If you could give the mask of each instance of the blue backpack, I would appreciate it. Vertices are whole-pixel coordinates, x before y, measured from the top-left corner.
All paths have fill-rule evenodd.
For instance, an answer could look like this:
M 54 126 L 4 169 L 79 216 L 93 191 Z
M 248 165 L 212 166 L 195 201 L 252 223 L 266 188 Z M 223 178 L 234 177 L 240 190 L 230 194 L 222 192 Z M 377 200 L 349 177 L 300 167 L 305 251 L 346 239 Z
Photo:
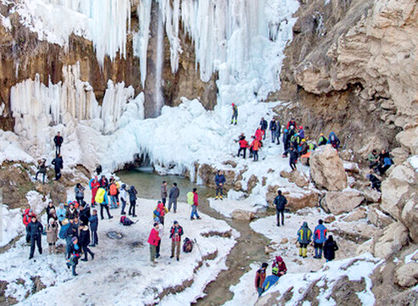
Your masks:
M 64 239 L 66 239 L 68 235 L 68 228 L 70 227 L 70 223 L 68 223 L 66 224 L 61 226 L 61 228 L 59 232 L 59 238 Z

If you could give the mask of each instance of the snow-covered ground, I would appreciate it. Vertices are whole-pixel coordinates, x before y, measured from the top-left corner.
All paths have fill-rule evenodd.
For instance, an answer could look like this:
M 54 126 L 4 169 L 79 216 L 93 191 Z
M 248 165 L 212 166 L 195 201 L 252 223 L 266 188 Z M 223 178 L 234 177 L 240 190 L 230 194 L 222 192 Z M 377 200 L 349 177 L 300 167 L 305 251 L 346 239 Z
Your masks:
M 0 266 L 0 279 L 9 282 L 5 296 L 12 296 L 25 305 L 64 305 L 107 304 L 134 305 L 160 302 L 158 297 L 165 289 L 180 286 L 186 281 L 192 280 L 192 285 L 174 295 L 166 293 L 161 302 L 164 305 L 178 305 L 192 302 L 204 295 L 203 290 L 207 283 L 214 279 L 221 270 L 226 268 L 225 261 L 228 254 L 235 243 L 236 232 L 232 230 L 232 238 L 214 236 L 201 236 L 214 230 L 221 232 L 226 232 L 232 229 L 223 221 L 214 219 L 201 213 L 202 221 L 189 221 L 190 206 L 184 203 L 179 203 L 178 214 L 167 214 L 161 248 L 161 256 L 156 266 L 151 266 L 149 259 L 148 235 L 152 227 L 152 212 L 155 208 L 156 201 L 139 199 L 137 208 L 138 222 L 128 227 L 119 224 L 120 210 L 110 210 L 115 217 L 110 220 L 99 221 L 99 245 L 91 250 L 96 254 L 95 259 L 80 263 L 77 268 L 78 276 L 74 278 L 66 267 L 63 254 L 47 255 L 46 236 L 42 237 L 44 255 L 39 255 L 36 250 L 34 260 L 28 260 L 29 248 L 25 244 L 24 238 L 20 239 L 13 248 L 0 255 L 0 262 L 9 264 Z M 188 237 L 198 242 L 191 254 L 181 253 L 179 262 L 169 258 L 171 250 L 171 241 L 169 237 L 169 229 L 175 219 L 184 227 L 184 237 Z M 30 277 L 37 276 L 48 287 L 26 299 L 26 294 L 32 290 L 32 282 Z M 124 237 L 120 240 L 114 240 L 107 237 L 109 231 L 121 232 Z M 202 257 L 216 252 L 217 256 L 213 259 L 207 259 L 202 261 Z M 41 219 L 45 225 L 46 216 Z M 23 278 L 24 282 L 16 281 Z M 58 244 L 64 244 L 61 239 Z

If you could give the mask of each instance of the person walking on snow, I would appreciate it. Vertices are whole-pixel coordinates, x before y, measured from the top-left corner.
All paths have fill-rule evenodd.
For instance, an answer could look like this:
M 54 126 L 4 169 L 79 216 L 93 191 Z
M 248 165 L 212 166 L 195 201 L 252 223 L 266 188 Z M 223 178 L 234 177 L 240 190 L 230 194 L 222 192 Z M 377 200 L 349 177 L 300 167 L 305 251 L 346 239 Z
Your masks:
M 80 245 L 83 251 L 85 258 L 80 260 L 84 261 L 88 261 L 88 255 L 89 253 L 91 257 L 93 261 L 94 260 L 94 256 L 95 254 L 89 249 L 90 239 L 90 232 L 89 228 L 87 224 L 85 224 L 81 226 L 80 231 Z
M 323 258 L 322 257 L 322 251 L 324 242 L 326 241 L 327 231 L 326 227 L 323 224 L 323 220 L 320 219 L 317 226 L 315 227 L 314 232 L 314 242 L 315 254 L 314 258 L 319 259 Z
M 274 261 L 273 262 L 272 268 L 278 267 L 278 275 L 281 276 L 287 273 L 287 268 L 285 263 L 281 256 L 276 256 Z
M 128 190 L 129 195 L 130 205 L 128 213 L 128 215 L 135 217 L 137 217 L 136 213 L 135 215 L 135 210 L 137 195 L 137 191 L 133 185 L 131 185 L 129 191 Z
M 289 156 L 290 154 L 289 160 L 289 164 L 292 170 L 293 171 L 297 169 L 296 165 L 298 157 L 298 153 L 296 148 L 295 148 L 293 144 L 291 144 L 289 150 Z
M 167 182 L 165 181 L 163 181 L 161 187 L 161 196 L 162 202 L 165 206 L 166 202 L 167 196 L 168 195 L 167 188 Z
M 257 270 L 255 278 L 255 287 L 259 297 L 263 292 L 263 284 L 266 278 L 266 270 L 268 266 L 268 264 L 267 263 L 263 263 L 261 267 Z
M 222 171 L 220 170 L 219 169 L 215 177 L 216 191 L 216 201 L 219 197 L 219 199 L 223 200 L 223 188 L 224 184 L 226 181 L 226 179 Z
M 89 187 L 91 191 L 92 195 L 91 204 L 93 208 L 95 205 L 95 198 L 97 191 L 100 186 L 100 184 L 97 176 L 96 176 L 90 180 L 89 183 Z
M 263 135 L 263 139 L 267 138 L 266 137 L 266 132 L 268 125 L 268 123 L 264 118 L 263 116 L 260 121 L 260 127 Z
M 94 246 L 98 245 L 98 237 L 97 233 L 99 220 L 98 221 L 97 210 L 95 209 L 94 208 L 92 214 L 89 219 L 91 234 L 91 247 L 96 247 Z
M 258 161 L 259 158 L 258 153 L 259 149 L 261 145 L 260 141 L 259 141 L 256 136 L 255 138 L 252 142 L 250 148 L 251 146 L 251 150 L 253 157 L 253 161 Z
M 45 184 L 45 180 L 47 169 L 46 164 L 46 160 L 47 159 L 43 158 L 42 159 L 38 161 L 38 171 L 36 172 L 35 179 L 36 180 L 38 179 L 38 175 L 41 174 L 42 174 L 42 184 Z
M 118 189 L 116 182 L 114 178 L 111 178 L 110 181 L 109 186 L 110 204 L 110 208 L 113 209 L 117 208 L 118 206 L 118 198 L 117 196 L 119 192 Z
M 100 204 L 100 209 L 101 219 L 104 220 L 103 211 L 105 209 L 107 213 L 109 219 L 111 219 L 114 217 L 110 215 L 109 206 L 109 201 L 107 192 L 104 187 L 99 187 L 96 194 L 95 201 L 99 206 Z
M 169 191 L 169 196 L 168 211 L 171 211 L 171 207 L 173 206 L 174 213 L 176 213 L 177 209 L 177 201 L 180 194 L 180 191 L 178 187 L 177 188 L 177 183 L 173 183 L 173 185 Z
M 155 222 L 152 229 L 151 230 L 148 240 L 148 242 L 150 246 L 150 259 L 153 265 L 154 264 L 156 263 L 156 249 L 160 240 L 159 231 L 158 232 L 159 226 L 160 225 L 156 222 Z
M 29 236 L 31 245 L 30 248 L 30 254 L 29 259 L 32 259 L 34 254 L 35 248 L 35 242 L 38 248 L 39 254 L 42 254 L 42 250 L 41 239 L 43 231 L 43 227 L 41 223 L 38 221 L 36 216 L 35 215 L 31 217 L 31 222 L 27 225 L 26 230 Z
M 193 220 L 195 216 L 197 219 L 201 219 L 201 218 L 198 214 L 197 208 L 199 204 L 198 201 L 198 196 L 197 189 L 193 187 L 193 191 L 188 193 L 187 195 L 188 203 L 189 204 L 191 205 L 191 215 L 190 219 Z
M 299 251 L 299 256 L 306 258 L 307 256 L 307 247 L 308 245 L 311 241 L 312 232 L 309 228 L 307 222 L 303 222 L 302 226 L 301 227 L 298 231 L 297 233 L 298 237 L 298 241 L 300 246 Z
M 161 201 L 158 201 L 157 207 L 155 209 L 153 213 L 154 213 L 154 218 L 157 217 L 159 218 L 159 222 L 164 225 L 164 221 L 165 215 L 168 211 L 168 210 Z
M 287 204 L 287 200 L 286 197 L 283 196 L 281 190 L 278 190 L 278 194 L 274 200 L 274 204 L 276 207 L 277 225 L 278 226 L 280 226 L 280 215 L 281 217 L 281 223 L 283 227 L 284 225 L 284 213 L 285 205 Z
M 258 127 L 256 131 L 254 137 L 255 135 L 255 139 L 261 142 L 263 138 L 263 132 L 261 128 L 262 127 Z
M 72 268 L 72 273 L 73 277 L 78 275 L 76 272 L 76 267 L 78 263 L 78 259 L 80 258 L 81 254 L 81 248 L 78 242 L 78 238 L 76 237 L 72 237 L 71 242 L 69 249 L 69 253 L 67 259 L 67 264 L 68 270 L 71 266 Z
M 63 160 L 60 154 L 57 154 L 56 158 L 52 161 L 53 166 L 54 164 L 55 176 L 55 180 L 59 180 L 61 176 L 61 171 L 63 168 Z
M 74 189 L 75 193 L 75 197 L 77 202 L 81 205 L 84 199 L 84 192 L 85 188 L 79 183 L 77 183 Z
M 55 245 L 58 238 L 57 236 L 58 234 L 58 225 L 54 218 L 49 220 L 46 230 L 49 254 L 55 254 L 56 252 L 56 247 Z
M 233 124 L 237 125 L 238 111 L 238 107 L 233 102 L 232 104 L 232 111 L 231 124 Z
M 122 204 L 121 205 L 121 215 L 125 215 L 126 214 L 125 210 L 126 204 L 128 200 L 128 194 L 126 188 L 126 184 L 122 184 L 120 192 L 120 196 Z
M 330 234 L 328 238 L 325 242 L 324 247 L 324 257 L 328 263 L 328 261 L 332 261 L 335 257 L 335 251 L 339 250 L 338 249 L 338 246 L 336 242 L 333 240 L 333 236 L 331 235 Z
M 171 250 L 171 254 L 170 258 L 173 258 L 176 253 L 176 258 L 179 262 L 181 243 L 181 237 L 183 234 L 183 229 L 179 224 L 177 221 L 174 221 L 172 226 L 170 230 L 170 237 L 172 240 Z
M 246 151 L 249 145 L 248 144 L 247 140 L 246 140 L 244 135 L 242 135 L 239 140 L 239 148 L 237 156 L 238 158 L 240 155 L 242 151 L 243 153 L 243 157 L 245 160 L 246 156 Z
M 265 292 L 269 289 L 275 284 L 276 284 L 279 279 L 278 270 L 278 269 L 279 268 L 275 267 L 273 268 L 272 269 L 272 275 L 268 276 L 265 280 L 263 284 L 263 292 Z
M 275 141 L 276 136 L 277 124 L 275 118 L 273 117 L 270 122 L 269 124 L 269 128 L 271 132 L 271 138 L 273 144 Z
M 61 155 L 61 146 L 63 142 L 63 138 L 60 134 L 60 132 L 57 132 L 57 134 L 54 138 L 54 141 L 56 149 L 56 155 L 57 157 L 60 153 Z
M 287 157 L 289 148 L 290 146 L 290 138 L 289 133 L 287 129 L 284 129 L 283 138 L 282 138 L 284 150 L 282 158 L 283 157 Z

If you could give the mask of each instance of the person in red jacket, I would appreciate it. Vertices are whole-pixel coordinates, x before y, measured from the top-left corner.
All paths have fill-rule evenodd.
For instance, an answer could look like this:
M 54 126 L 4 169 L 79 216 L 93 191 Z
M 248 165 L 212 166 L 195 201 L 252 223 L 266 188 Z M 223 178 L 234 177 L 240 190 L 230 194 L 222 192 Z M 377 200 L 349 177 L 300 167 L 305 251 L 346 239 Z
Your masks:
M 92 195 L 91 204 L 93 208 L 95 204 L 95 198 L 97 191 L 100 186 L 100 184 L 96 175 L 95 177 L 90 180 L 89 185 L 90 189 L 91 189 Z
M 148 242 L 150 246 L 150 259 L 153 264 L 157 263 L 156 262 L 156 249 L 159 242 L 161 238 L 160 239 L 158 228 L 159 230 L 159 223 L 155 222 L 151 231 L 148 240 Z
M 261 145 L 260 140 L 259 140 L 256 138 L 252 141 L 251 145 L 251 149 L 254 159 L 254 161 L 258 161 L 258 151 Z
M 255 138 L 259 141 L 261 141 L 263 137 L 263 132 L 260 126 L 259 129 L 258 127 L 255 133 Z
M 276 267 L 278 268 L 278 275 L 281 276 L 287 273 L 287 269 L 286 265 L 281 256 L 276 256 L 275 260 L 274 261 L 272 266 L 273 268 Z
M 259 270 L 257 270 L 255 280 L 255 286 L 259 296 L 263 293 L 263 284 L 265 280 L 266 276 L 266 270 L 268 266 L 268 264 L 264 262 Z
M 246 140 L 244 135 L 243 134 L 240 138 L 239 143 L 239 148 L 237 156 L 238 158 L 240 155 L 242 151 L 243 153 L 243 157 L 245 160 L 246 156 L 246 150 L 248 147 L 249 146 L 247 140 Z
M 193 203 L 192 208 L 191 215 L 190 219 L 193 220 L 195 215 L 197 219 L 201 219 L 201 218 L 198 213 L 197 208 L 199 204 L 198 201 L 198 196 L 197 189 L 195 188 L 193 188 Z
M 297 125 L 295 120 L 293 118 L 287 123 L 287 127 L 285 127 L 289 130 L 292 125 L 295 130 L 297 126 Z

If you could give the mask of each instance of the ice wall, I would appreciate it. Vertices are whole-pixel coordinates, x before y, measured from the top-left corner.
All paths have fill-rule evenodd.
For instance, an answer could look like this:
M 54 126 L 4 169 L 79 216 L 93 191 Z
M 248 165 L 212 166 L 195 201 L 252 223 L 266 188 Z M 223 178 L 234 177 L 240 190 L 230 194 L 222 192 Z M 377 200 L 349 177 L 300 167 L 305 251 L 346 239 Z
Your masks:
M 68 39 L 72 33 L 86 38 L 92 41 L 95 48 L 98 61 L 103 64 L 104 58 L 107 54 L 113 60 L 119 51 L 123 58 L 126 54 L 126 45 L 128 30 L 130 27 L 130 16 L 131 0 L 22 0 L 16 4 L 14 10 L 18 12 L 24 25 L 28 26 L 32 31 L 37 33 L 40 40 L 45 40 L 68 48 Z

